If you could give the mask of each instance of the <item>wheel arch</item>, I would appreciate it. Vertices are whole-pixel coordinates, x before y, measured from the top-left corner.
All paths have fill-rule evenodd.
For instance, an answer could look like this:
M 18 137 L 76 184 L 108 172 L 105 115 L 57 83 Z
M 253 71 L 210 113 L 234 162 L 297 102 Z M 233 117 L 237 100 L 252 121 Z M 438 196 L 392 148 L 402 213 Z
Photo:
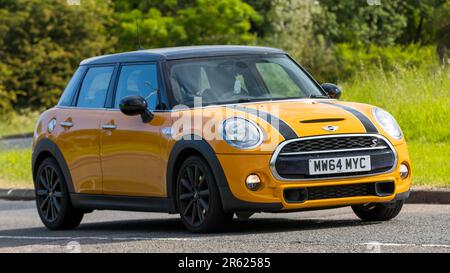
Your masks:
M 205 140 L 198 136 L 192 135 L 180 139 L 173 147 L 170 154 L 168 162 L 166 175 L 167 197 L 172 200 L 175 209 L 177 209 L 176 198 L 175 194 L 176 186 L 177 169 L 188 156 L 195 155 L 201 156 L 208 164 L 214 176 L 219 192 L 223 208 L 226 212 L 245 211 L 279 211 L 282 207 L 281 203 L 254 203 L 240 200 L 234 196 L 228 184 L 226 176 L 213 148 Z
M 167 166 L 166 184 L 167 192 L 167 197 L 173 200 L 175 208 L 177 208 L 175 193 L 176 189 L 176 179 L 178 175 L 179 168 L 184 161 L 184 160 L 193 155 L 196 155 L 201 157 L 207 162 L 213 173 L 218 187 L 227 186 L 227 182 L 224 173 L 212 147 L 203 139 L 201 137 L 190 135 L 191 136 L 184 137 L 174 144 L 170 154 Z M 221 195 L 222 202 L 223 201 L 222 194 Z
M 49 139 L 41 139 L 35 146 L 32 155 L 32 169 L 33 181 L 35 181 L 37 171 L 42 161 L 49 157 L 55 159 L 61 169 L 70 194 L 75 192 L 72 179 L 70 172 L 63 155 L 58 146 L 54 142 Z

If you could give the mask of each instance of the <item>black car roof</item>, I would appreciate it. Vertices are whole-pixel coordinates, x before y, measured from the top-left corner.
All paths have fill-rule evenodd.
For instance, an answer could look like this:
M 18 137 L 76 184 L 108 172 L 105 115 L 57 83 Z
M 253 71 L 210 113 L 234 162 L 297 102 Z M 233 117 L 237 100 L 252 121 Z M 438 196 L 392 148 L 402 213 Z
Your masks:
M 282 50 L 268 47 L 246 46 L 188 46 L 184 47 L 177 47 L 142 50 L 122 53 L 109 55 L 105 55 L 86 59 L 81 62 L 80 65 L 102 64 L 122 62 L 156 61 L 164 59 L 169 60 L 200 57 L 221 56 L 247 54 L 269 54 L 284 53 Z

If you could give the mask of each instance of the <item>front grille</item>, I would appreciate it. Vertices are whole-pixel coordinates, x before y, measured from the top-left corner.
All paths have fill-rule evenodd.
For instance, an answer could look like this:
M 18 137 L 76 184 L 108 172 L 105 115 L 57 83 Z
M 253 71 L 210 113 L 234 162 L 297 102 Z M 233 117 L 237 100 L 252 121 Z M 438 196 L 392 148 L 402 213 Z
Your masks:
M 329 151 L 349 149 L 374 148 L 387 148 L 387 144 L 382 140 L 377 137 L 373 136 L 353 136 L 343 137 L 335 136 L 337 137 L 332 137 L 313 139 L 308 139 L 295 141 L 291 142 L 284 146 L 280 153 L 291 153 L 308 152 Z
M 342 198 L 372 196 L 379 196 L 379 197 L 392 195 L 395 191 L 395 183 L 390 181 L 384 182 L 344 185 L 330 186 L 325 186 L 301 188 L 292 188 L 284 190 L 284 197 L 287 202 L 292 203 L 301 203 L 310 200 L 319 200 L 337 198 Z
M 392 147 L 384 137 L 377 135 L 365 135 L 357 134 L 355 135 L 337 135 L 317 137 L 302 138 L 282 143 L 273 156 L 271 162 L 272 171 L 278 179 L 298 180 L 317 179 L 327 179 L 351 176 L 356 176 L 378 174 L 392 170 L 396 163 L 396 157 L 395 152 Z M 353 156 L 370 156 L 371 166 L 371 171 L 350 172 L 346 172 L 331 174 L 310 174 L 309 169 L 309 160 L 314 159 L 324 159 L 344 157 L 351 157 Z

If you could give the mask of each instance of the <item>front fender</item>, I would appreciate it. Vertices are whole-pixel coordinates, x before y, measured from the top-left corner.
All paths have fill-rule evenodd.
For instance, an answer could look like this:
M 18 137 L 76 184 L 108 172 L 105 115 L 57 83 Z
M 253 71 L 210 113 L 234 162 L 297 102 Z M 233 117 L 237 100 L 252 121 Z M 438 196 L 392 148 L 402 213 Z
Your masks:
M 232 194 L 222 167 L 212 147 L 203 139 L 197 136 L 192 136 L 187 138 L 183 138 L 174 145 L 169 157 L 167 168 L 167 192 L 168 198 L 170 198 L 176 202 L 175 193 L 176 166 L 180 163 L 178 159 L 188 150 L 194 150 L 203 157 L 208 163 L 213 173 L 221 197 L 222 205 L 225 211 L 229 212 L 240 211 L 279 211 L 282 207 L 282 203 L 256 203 L 239 200 Z

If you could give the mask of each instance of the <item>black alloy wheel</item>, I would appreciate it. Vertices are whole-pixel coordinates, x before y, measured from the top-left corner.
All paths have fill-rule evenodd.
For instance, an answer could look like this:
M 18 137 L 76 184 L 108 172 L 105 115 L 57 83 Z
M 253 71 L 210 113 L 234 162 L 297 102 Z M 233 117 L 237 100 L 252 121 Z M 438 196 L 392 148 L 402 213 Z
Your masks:
M 61 210 L 61 203 L 62 193 L 61 188 L 60 179 L 55 169 L 52 165 L 46 165 L 41 171 L 38 175 L 37 180 L 37 196 L 38 200 L 39 208 L 43 215 L 46 221 L 50 222 L 54 222 L 57 218 Z
M 52 158 L 48 158 L 43 160 L 39 167 L 35 177 L 35 184 L 36 204 L 39 215 L 44 225 L 51 230 L 72 229 L 79 225 L 84 215 L 83 211 L 72 207 L 69 194 L 67 189 L 66 182 L 61 170 L 56 161 Z
M 180 169 L 177 182 L 177 202 L 180 215 L 185 226 L 192 232 L 208 232 L 222 227 L 231 220 L 233 213 L 224 213 L 214 177 L 207 163 L 201 157 L 193 156 L 185 160 Z

